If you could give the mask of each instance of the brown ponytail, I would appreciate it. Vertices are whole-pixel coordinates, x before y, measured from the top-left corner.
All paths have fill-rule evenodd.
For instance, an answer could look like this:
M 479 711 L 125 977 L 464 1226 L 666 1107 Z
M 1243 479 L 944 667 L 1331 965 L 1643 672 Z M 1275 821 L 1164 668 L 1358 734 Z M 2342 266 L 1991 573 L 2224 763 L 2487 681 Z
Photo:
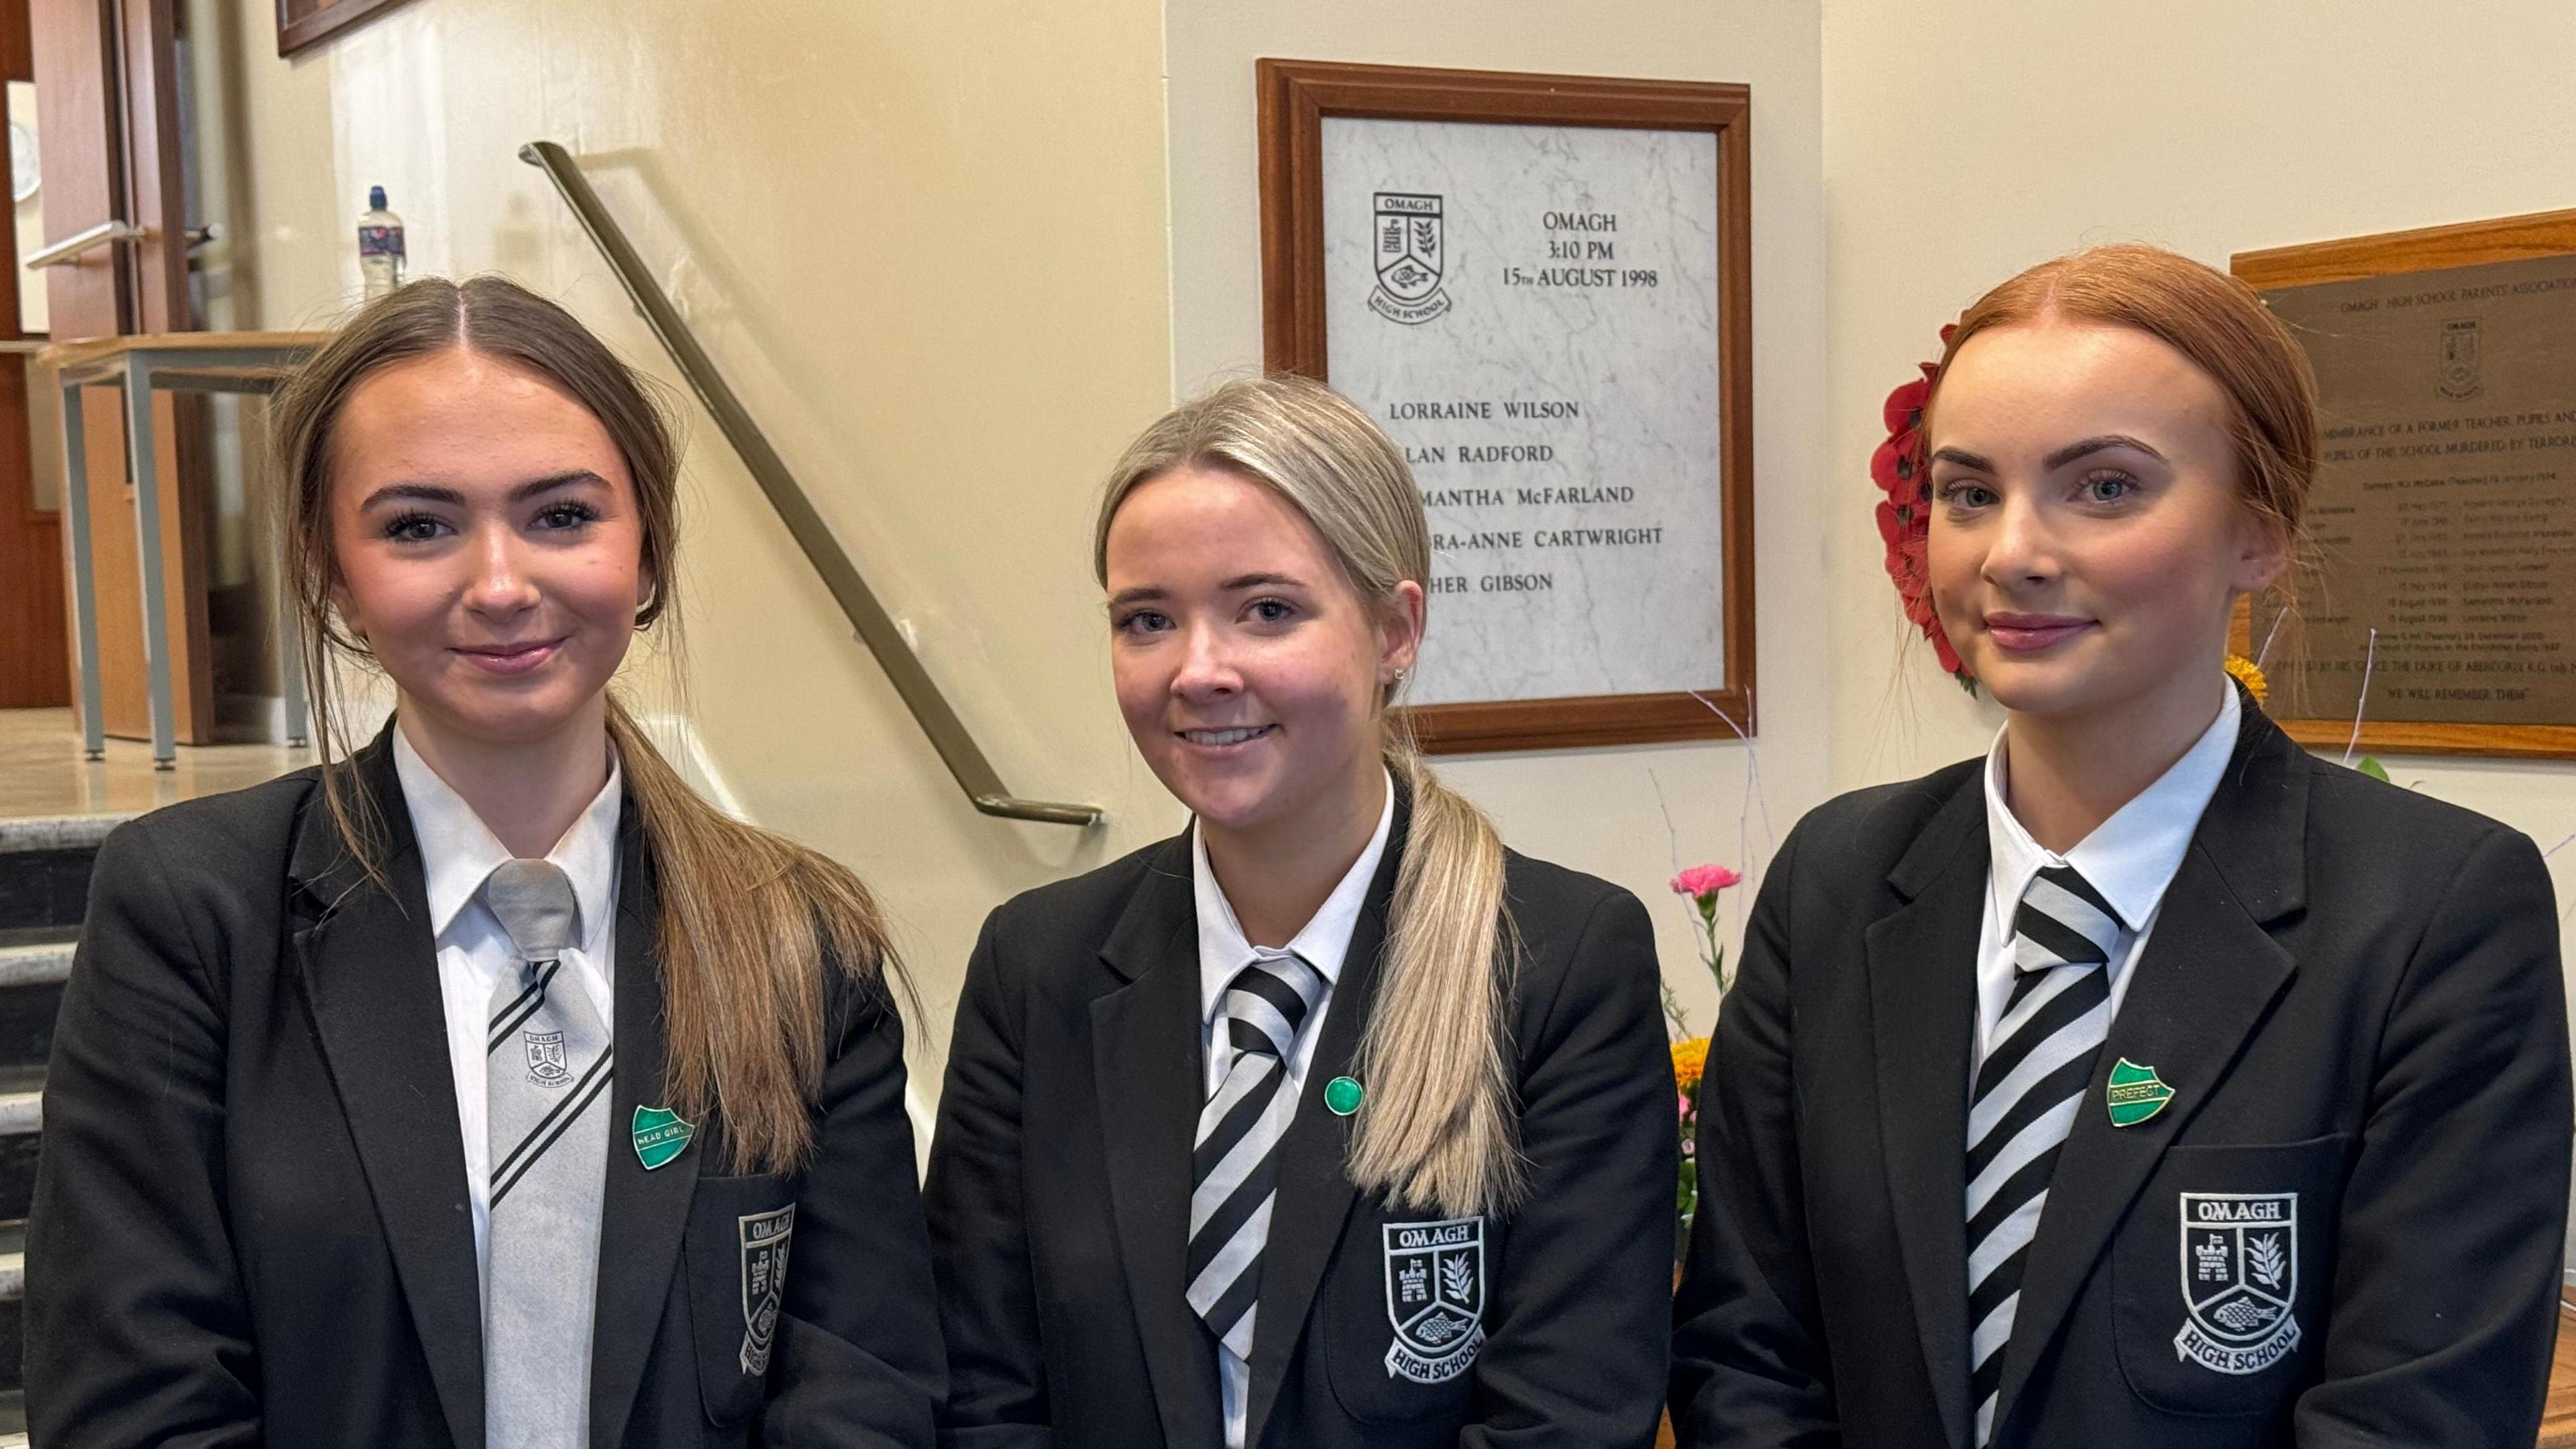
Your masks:
M 655 875 L 666 1053 L 664 1090 L 669 1107 L 691 1121 L 721 1112 L 732 1172 L 795 1171 L 814 1151 L 812 1116 L 826 1051 L 825 970 L 836 970 L 880 1002 L 903 978 L 872 895 L 851 871 L 822 855 L 717 811 L 690 788 L 612 693 L 607 726 Z M 483 276 L 459 284 L 435 277 L 414 282 L 362 309 L 279 393 L 270 428 L 286 491 L 279 513 L 283 552 L 298 600 L 301 657 L 312 705 L 326 806 L 359 864 L 381 883 L 384 828 L 366 791 L 352 787 L 337 708 L 343 664 L 367 666 L 372 656 L 341 624 L 330 602 L 337 575 L 328 505 L 335 419 L 356 385 L 379 368 L 447 349 L 463 349 L 538 373 L 573 396 L 604 425 L 629 467 L 643 524 L 643 563 L 655 586 L 635 622 L 647 628 L 667 612 L 676 573 L 678 455 L 666 420 L 636 375 L 565 310 L 500 277 Z
M 1527 1190 L 1510 1065 L 1509 1024 L 1518 947 L 1504 904 L 1504 846 L 1483 813 L 1442 784 L 1396 723 L 1389 720 L 1386 761 L 1410 797 L 1411 819 L 1392 907 L 1387 949 L 1355 1069 L 1368 1085 L 1345 1165 L 1357 1186 L 1454 1215 L 1507 1212 Z M 1137 486 L 1181 466 L 1223 469 L 1269 488 L 1300 511 L 1362 597 L 1381 601 L 1402 581 L 1430 578 L 1430 536 L 1424 511 L 1403 454 L 1362 411 L 1319 383 L 1284 376 L 1227 383 L 1164 416 L 1134 441 L 1113 469 L 1095 525 L 1095 571 L 1106 584 L 1106 537 L 1117 508 Z

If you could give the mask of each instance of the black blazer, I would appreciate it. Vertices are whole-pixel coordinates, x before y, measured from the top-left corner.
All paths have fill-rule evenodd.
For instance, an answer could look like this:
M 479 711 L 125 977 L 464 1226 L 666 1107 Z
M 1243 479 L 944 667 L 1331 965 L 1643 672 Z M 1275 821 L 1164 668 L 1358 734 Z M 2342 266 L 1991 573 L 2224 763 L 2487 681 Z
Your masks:
M 1994 1444 L 2015 1446 L 2531 1445 L 2553 1344 L 2570 1166 L 2571 1076 L 2552 885 L 2530 840 L 2482 817 L 2310 758 L 2249 704 L 2234 754 L 2165 898 L 2060 1160 L 2027 1262 L 2000 1392 Z M 1763 886 L 1712 1054 L 1698 1146 L 1703 1196 L 1678 1318 L 1673 1400 L 1686 1446 L 1968 1446 L 1971 1425 L 1962 1178 L 1978 945 L 1989 858 L 1980 761 L 1830 802 L 1799 824 Z M 2182 1346 L 2208 1328 L 2185 1302 L 2185 1276 L 2205 1261 L 2202 1313 L 2222 1316 L 2248 1273 L 2280 1279 L 2299 1329 L 2295 1348 L 2261 1368 L 2278 1343 L 2222 1372 Z M 2157 1116 L 2115 1128 L 2103 1103 L 2108 1074 L 2121 1059 L 2152 1068 L 2175 1093 Z M 2230 1213 L 2257 1218 L 2263 1232 L 2225 1227 Z
M 170 808 L 118 829 L 99 853 L 88 917 L 54 1042 L 26 1264 L 26 1400 L 33 1443 L 77 1449 L 187 1444 L 478 1449 L 485 1443 L 481 1301 L 455 1100 L 419 858 L 389 749 L 381 738 L 355 761 L 387 827 L 389 892 L 359 874 L 328 817 L 314 771 Z M 942 1381 L 941 1352 L 906 1114 L 900 1028 L 888 1002 L 838 984 L 829 989 L 830 1052 L 817 1113 L 819 1154 L 801 1178 L 720 1176 L 721 1122 L 707 1122 L 678 1160 L 648 1173 L 626 1139 L 634 1110 L 664 1102 L 654 882 L 630 800 L 622 818 L 615 1005 L 616 1061 L 591 1388 L 592 1446 L 928 1445 Z M 796 1203 L 782 1316 L 765 1380 L 739 1366 L 747 1312 L 736 1218 Z
M 1322 1105 L 1326 1084 L 1348 1071 L 1372 1002 L 1408 814 L 1399 798 L 1397 820 L 1340 973 L 1283 1154 L 1264 1263 L 1247 1405 L 1249 1449 L 1394 1449 L 1492 1445 L 1608 1449 L 1651 1444 L 1666 1365 L 1678 1133 L 1649 922 L 1634 896 L 1591 877 L 1512 855 L 1507 899 L 1526 948 L 1513 1003 L 1513 1066 L 1533 1194 L 1516 1216 L 1481 1224 L 1484 1344 L 1470 1372 L 1429 1385 L 1391 1373 L 1390 1273 L 1389 1226 L 1444 1217 L 1359 1195 L 1342 1168 L 1350 1123 Z M 990 915 L 972 960 L 957 1018 L 925 1195 L 947 1320 L 952 1384 L 941 1443 L 978 1449 L 1210 1449 L 1223 1443 L 1216 1342 L 1185 1302 L 1184 1269 L 1195 1123 L 1205 1094 L 1190 841 L 1183 834 L 1081 877 L 1025 893 Z

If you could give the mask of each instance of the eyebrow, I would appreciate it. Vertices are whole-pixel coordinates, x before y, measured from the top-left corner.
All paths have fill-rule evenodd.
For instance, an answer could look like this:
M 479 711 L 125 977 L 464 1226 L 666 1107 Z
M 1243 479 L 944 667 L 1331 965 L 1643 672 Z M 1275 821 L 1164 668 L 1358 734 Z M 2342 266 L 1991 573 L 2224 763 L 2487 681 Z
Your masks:
M 2130 435 L 2110 434 L 2086 439 L 2066 445 L 2047 454 L 2042 461 L 2044 469 L 2052 471 L 2078 459 L 2113 448 L 2130 448 L 2163 462 L 2164 455 L 2146 442 Z M 1933 451 L 1931 461 L 1946 461 L 1977 471 L 1995 472 L 1992 460 L 1957 447 L 1944 447 Z
M 2111 434 L 2098 436 L 2067 445 L 2048 454 L 2043 461 L 2044 467 L 2053 470 L 2078 459 L 2102 451 L 2118 448 L 2129 448 L 2161 461 L 2165 455 L 2145 442 L 2130 435 Z
M 1220 591 L 1233 592 L 1262 587 L 1304 587 L 1304 582 L 1295 576 L 1276 572 L 1255 572 L 1228 578 L 1219 584 Z M 1118 591 L 1108 601 L 1109 607 L 1115 608 L 1131 604 L 1168 598 L 1171 591 L 1159 586 L 1141 585 Z
M 461 506 L 468 500 L 460 489 L 415 481 L 388 485 L 371 492 L 361 505 L 362 510 L 392 501 L 405 500 L 432 502 Z M 606 485 L 606 480 L 592 470 L 576 469 L 523 482 L 510 492 L 509 502 L 522 502 L 558 488 L 583 484 Z

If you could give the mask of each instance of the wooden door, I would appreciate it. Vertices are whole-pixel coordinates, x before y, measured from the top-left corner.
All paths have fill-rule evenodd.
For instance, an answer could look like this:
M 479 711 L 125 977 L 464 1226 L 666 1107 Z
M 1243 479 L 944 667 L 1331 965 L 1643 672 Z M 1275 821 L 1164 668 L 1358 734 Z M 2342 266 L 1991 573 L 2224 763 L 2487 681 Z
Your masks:
M 59 241 L 114 218 L 146 229 L 143 241 L 108 245 L 46 272 L 52 338 L 63 340 L 192 329 L 174 36 L 176 0 L 29 0 L 30 38 L 42 132 L 41 164 L 48 241 Z M 106 732 L 125 738 L 150 737 L 134 497 L 126 472 L 122 394 L 94 387 L 83 400 Z M 176 739 L 182 743 L 211 743 L 215 721 L 206 607 L 202 443 L 194 409 L 165 394 L 155 397 L 163 550 Z
M 38 479 L 31 452 L 25 354 L 0 352 L 0 708 L 61 706 L 71 699 L 61 545 L 58 478 Z M 28 0 L 0 0 L 0 82 L 33 82 Z M 29 338 L 21 323 L 15 227 L 0 227 L 0 342 L 24 342 Z

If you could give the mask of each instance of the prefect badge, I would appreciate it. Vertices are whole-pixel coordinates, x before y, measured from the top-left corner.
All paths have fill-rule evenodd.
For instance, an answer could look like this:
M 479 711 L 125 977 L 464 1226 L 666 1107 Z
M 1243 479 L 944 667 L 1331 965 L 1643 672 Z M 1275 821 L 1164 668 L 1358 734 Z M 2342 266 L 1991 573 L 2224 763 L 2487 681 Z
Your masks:
M 1468 1371 L 1485 1336 L 1481 1321 L 1485 1300 L 1484 1218 L 1480 1216 L 1436 1221 L 1384 1224 L 1384 1266 L 1388 1313 L 1395 1335 L 1384 1361 L 1390 1375 L 1425 1384 L 1445 1383 Z
M 2224 1374 L 2249 1375 L 2274 1365 L 2298 1346 L 2301 1331 L 2293 1313 L 2297 1284 L 2297 1194 L 2185 1193 L 2180 1194 L 2182 1288 L 2188 1318 L 2173 1340 L 2178 1356 Z

